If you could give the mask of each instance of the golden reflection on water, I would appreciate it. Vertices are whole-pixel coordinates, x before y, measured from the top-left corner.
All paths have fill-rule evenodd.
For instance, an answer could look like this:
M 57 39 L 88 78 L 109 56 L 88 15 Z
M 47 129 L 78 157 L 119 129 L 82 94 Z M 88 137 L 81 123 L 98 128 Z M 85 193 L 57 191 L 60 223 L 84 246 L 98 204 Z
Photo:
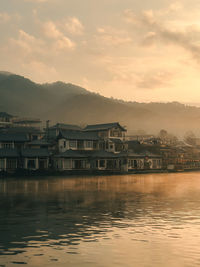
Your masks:
M 29 266 L 86 266 L 192 266 L 200 266 L 200 252 L 199 248 L 200 236 L 200 172 L 185 173 L 156 174 L 90 177 L 59 177 L 15 179 L 0 180 L 0 266 L 21 266 L 25 264 Z

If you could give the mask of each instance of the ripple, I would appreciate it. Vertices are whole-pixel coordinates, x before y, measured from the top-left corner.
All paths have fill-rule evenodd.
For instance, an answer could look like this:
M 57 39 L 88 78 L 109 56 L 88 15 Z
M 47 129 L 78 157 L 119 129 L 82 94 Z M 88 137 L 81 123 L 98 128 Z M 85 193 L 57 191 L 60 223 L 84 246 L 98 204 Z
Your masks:
M 16 261 L 14 261 L 10 263 L 15 264 L 23 265 L 28 264 L 26 262 L 22 262 L 18 261 L 20 262 Z

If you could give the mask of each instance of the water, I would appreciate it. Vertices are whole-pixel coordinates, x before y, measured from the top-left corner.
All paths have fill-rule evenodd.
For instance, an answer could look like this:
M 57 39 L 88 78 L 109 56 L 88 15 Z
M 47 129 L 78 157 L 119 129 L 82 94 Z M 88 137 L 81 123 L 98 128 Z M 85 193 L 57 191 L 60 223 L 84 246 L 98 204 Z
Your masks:
M 11 179 L 0 180 L 0 266 L 30 266 L 34 267 L 41 266 L 55 267 L 74 266 L 107 266 L 111 267 L 118 266 L 200 266 L 200 172 L 192 173 L 162 174 L 133 175 L 101 177 L 57 177 L 41 178 Z

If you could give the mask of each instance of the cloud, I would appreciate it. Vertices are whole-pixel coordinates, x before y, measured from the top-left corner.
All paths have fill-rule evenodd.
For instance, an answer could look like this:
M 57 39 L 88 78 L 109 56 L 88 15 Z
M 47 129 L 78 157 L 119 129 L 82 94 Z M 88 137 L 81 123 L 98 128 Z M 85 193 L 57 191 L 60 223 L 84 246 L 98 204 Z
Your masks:
M 37 38 L 20 29 L 18 33 L 18 39 L 10 38 L 9 43 L 11 50 L 12 48 L 16 50 L 17 48 L 20 49 L 21 53 L 24 55 L 29 55 L 29 56 L 35 53 L 38 54 L 43 54 L 45 50 L 44 47 L 44 43 L 41 39 L 37 39 Z
M 150 72 L 143 74 L 139 76 L 139 80 L 137 83 L 137 87 L 144 89 L 155 89 L 159 88 L 168 87 L 170 84 L 171 80 L 174 76 L 174 74 L 170 72 L 166 71 L 156 71 L 154 72 Z
M 97 28 L 97 32 L 96 36 L 97 42 L 101 42 L 104 45 L 113 46 L 117 46 L 130 43 L 133 41 L 126 31 L 121 30 L 113 28 L 114 27 L 110 27 L 106 26 L 108 27 L 103 27 Z
M 7 13 L 0 13 L 0 23 L 6 23 L 10 21 L 11 17 L 12 16 Z
M 54 22 L 50 21 L 43 23 L 43 31 L 46 37 L 52 39 L 56 40 L 55 41 L 54 45 L 55 49 L 73 49 L 77 46 L 76 45 L 71 39 L 64 35 L 64 33 L 60 30 L 58 28 Z
M 74 49 L 75 47 L 75 43 L 73 42 L 68 38 L 64 36 L 63 37 L 56 41 L 55 46 L 56 49 Z
M 64 23 L 64 28 L 67 29 L 65 30 L 71 34 L 76 35 L 82 35 L 84 31 L 84 27 L 83 25 L 78 18 L 74 17 L 71 17 L 67 19 Z
M 26 2 L 30 2 L 39 3 L 43 3 L 51 1 L 49 0 L 23 0 Z
M 170 23 L 163 23 L 161 19 L 158 18 L 152 10 L 145 11 L 138 15 L 134 14 L 132 10 L 126 10 L 125 13 L 126 18 L 126 22 L 135 26 L 136 27 L 140 27 L 141 31 L 145 33 L 143 37 L 142 43 L 145 45 L 151 45 L 154 43 L 161 43 L 165 45 L 174 45 L 182 48 L 191 54 L 196 61 L 200 62 L 200 28 L 193 25 L 188 25 L 181 31 L 171 27 Z
M 37 82 L 42 82 L 45 80 L 52 81 L 52 82 L 56 80 L 58 77 L 59 76 L 57 72 L 56 68 L 38 60 L 34 60 L 30 62 L 23 62 L 21 66 L 22 66 L 22 68 L 26 73 L 26 75 L 32 79 Z
M 48 21 L 44 23 L 43 26 L 43 30 L 46 37 L 56 39 L 62 37 L 63 37 L 63 33 L 57 29 L 57 28 L 54 22 L 50 21 Z

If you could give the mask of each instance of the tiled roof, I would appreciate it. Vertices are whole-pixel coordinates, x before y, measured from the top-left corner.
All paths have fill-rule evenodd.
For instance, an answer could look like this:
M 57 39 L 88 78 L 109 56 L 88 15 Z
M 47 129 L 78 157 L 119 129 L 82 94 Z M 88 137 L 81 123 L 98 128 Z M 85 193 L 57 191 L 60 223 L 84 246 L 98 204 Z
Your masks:
M 47 146 L 51 144 L 45 141 L 47 140 L 41 139 L 37 140 L 34 140 L 28 143 L 30 145 L 38 145 Z
M 124 152 L 120 153 L 122 157 L 123 156 L 126 157 L 141 158 L 147 157 L 152 158 L 161 158 L 161 155 L 157 155 L 149 152 L 147 151 L 142 153 L 138 153 L 132 152 L 128 151 L 130 152 Z
M 54 157 L 65 158 L 120 158 L 121 156 L 120 154 L 116 154 L 111 152 L 107 152 L 102 150 L 103 151 L 92 151 L 78 150 L 80 151 L 74 150 L 67 150 L 66 152 L 62 153 L 59 154 Z
M 145 157 L 154 158 L 161 158 L 161 155 L 150 153 L 152 152 L 147 151 L 143 152 L 143 153 Z
M 14 117 L 6 112 L 0 112 L 0 117 L 3 118 L 11 118 Z
M 119 122 L 114 122 L 114 123 L 98 124 L 91 125 L 87 125 L 84 130 L 87 131 L 93 131 L 102 130 L 106 130 L 110 129 L 114 127 L 120 127 L 122 131 L 126 131 L 127 130 L 118 123 Z
M 29 140 L 27 135 L 23 133 L 10 133 L 0 132 L 0 141 L 9 142 L 25 142 Z
M 15 158 L 19 157 L 19 154 L 17 150 L 15 149 L 7 148 L 4 148 L 0 149 L 0 158 L 8 157 Z
M 98 134 L 96 133 L 91 132 L 77 131 L 69 131 L 61 130 L 60 133 L 60 137 L 63 137 L 69 140 L 92 140 L 96 141 L 94 140 L 99 140 Z
M 95 151 L 91 151 L 90 156 L 90 157 L 95 158 L 119 158 L 122 156 L 120 155 L 122 154 L 118 153 L 109 152 L 102 150 L 97 151 L 99 150 Z
M 82 128 L 80 126 L 76 125 L 67 124 L 61 123 L 57 123 L 57 124 L 49 128 L 52 129 L 56 129 L 71 130 L 82 130 Z
M 36 149 L 24 148 L 26 149 L 22 149 L 21 154 L 24 157 L 48 157 L 50 155 L 48 150 L 46 149 Z
M 68 150 L 63 153 L 61 153 L 55 156 L 55 157 L 64 158 L 86 158 L 88 157 L 87 153 L 83 153 L 83 151 L 69 150 Z
M 11 133 L 15 134 L 16 133 L 36 134 L 34 133 L 38 134 L 42 132 L 41 131 L 39 128 L 35 127 L 12 127 L 8 128 L 1 130 L 2 132 Z

